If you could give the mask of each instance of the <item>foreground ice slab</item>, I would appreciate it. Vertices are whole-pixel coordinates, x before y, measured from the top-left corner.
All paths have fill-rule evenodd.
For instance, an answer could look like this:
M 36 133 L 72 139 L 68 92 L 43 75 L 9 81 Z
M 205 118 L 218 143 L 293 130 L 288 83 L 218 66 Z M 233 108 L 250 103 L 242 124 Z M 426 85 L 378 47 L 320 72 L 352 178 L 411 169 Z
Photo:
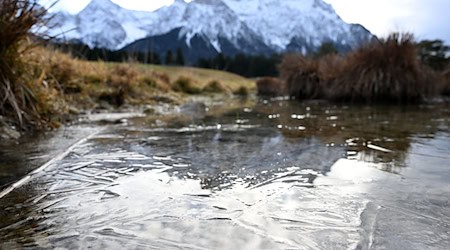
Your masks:
M 170 121 L 167 126 L 150 126 L 138 121 L 125 125 L 114 125 L 77 145 L 63 158 L 55 161 L 41 173 L 0 200 L 0 248 L 106 248 L 159 249 L 163 248 L 202 249 L 446 249 L 450 244 L 450 160 L 448 154 L 450 147 L 449 120 L 438 114 L 421 122 L 405 123 L 409 119 L 417 119 L 417 111 L 394 116 L 385 110 L 351 110 L 349 119 L 346 109 L 341 107 L 307 106 L 285 102 L 275 102 L 224 112 L 212 109 L 213 115 L 197 120 Z

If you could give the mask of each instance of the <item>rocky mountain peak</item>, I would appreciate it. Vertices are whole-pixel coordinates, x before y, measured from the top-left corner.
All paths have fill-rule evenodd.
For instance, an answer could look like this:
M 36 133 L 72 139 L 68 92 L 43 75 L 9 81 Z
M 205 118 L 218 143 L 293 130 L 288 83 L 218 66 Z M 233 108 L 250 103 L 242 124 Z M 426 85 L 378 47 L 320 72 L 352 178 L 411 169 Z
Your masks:
M 164 36 L 168 34 L 172 37 L 177 31 L 172 47 L 185 47 L 189 50 L 193 48 L 192 40 L 195 38 L 216 53 L 227 51 L 247 53 L 280 53 L 286 51 L 299 51 L 305 53 L 316 50 L 324 42 L 331 42 L 341 50 L 349 50 L 370 39 L 372 35 L 361 26 L 348 24 L 343 21 L 335 12 L 332 6 L 321 0 L 195 0 L 188 3 L 182 0 L 176 0 L 172 4 L 151 12 L 127 10 L 108 0 L 93 0 L 86 8 L 76 15 L 59 14 L 55 20 L 57 29 L 49 31 L 55 34 L 65 33 L 64 39 L 80 41 L 92 47 L 97 46 L 115 50 L 120 49 L 138 40 Z

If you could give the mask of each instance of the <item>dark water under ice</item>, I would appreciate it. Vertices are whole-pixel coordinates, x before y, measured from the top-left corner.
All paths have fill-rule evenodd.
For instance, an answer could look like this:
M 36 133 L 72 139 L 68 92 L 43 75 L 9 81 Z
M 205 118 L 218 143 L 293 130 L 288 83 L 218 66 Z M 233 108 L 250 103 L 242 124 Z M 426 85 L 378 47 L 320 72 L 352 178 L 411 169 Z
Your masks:
M 259 101 L 236 102 L 223 105 L 208 105 L 207 113 L 186 111 L 184 116 L 130 118 L 128 123 L 103 127 L 90 125 L 69 127 L 54 134 L 43 136 L 18 145 L 0 146 L 0 186 L 4 189 L 22 176 L 59 155 L 45 170 L 34 175 L 29 181 L 0 199 L 0 249 L 31 248 L 179 249 L 447 249 L 450 245 L 450 111 L 448 103 L 406 107 L 375 106 L 369 107 L 335 105 L 323 102 Z

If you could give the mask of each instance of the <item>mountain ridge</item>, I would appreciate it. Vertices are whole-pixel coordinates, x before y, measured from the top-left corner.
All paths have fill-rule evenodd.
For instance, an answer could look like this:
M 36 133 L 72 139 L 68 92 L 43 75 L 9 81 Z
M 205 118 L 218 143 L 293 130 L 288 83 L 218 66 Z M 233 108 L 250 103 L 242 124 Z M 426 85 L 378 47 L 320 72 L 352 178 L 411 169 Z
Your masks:
M 261 54 L 282 53 L 288 51 L 294 51 L 304 53 L 314 52 L 324 42 L 331 42 L 342 51 L 348 51 L 371 39 L 373 35 L 361 25 L 347 24 L 337 15 L 332 6 L 320 0 L 195 0 L 188 3 L 181 0 L 177 0 L 171 5 L 162 7 L 152 12 L 128 10 L 121 7 L 109 0 L 92 0 L 82 11 L 74 15 L 60 12 L 56 14 L 52 24 L 53 29 L 48 31 L 57 34 L 63 34 L 60 39 L 66 41 L 75 41 L 83 43 L 91 47 L 100 47 L 112 50 L 133 50 L 141 52 L 150 51 L 152 47 L 144 47 L 149 43 L 155 43 L 156 40 L 167 43 L 168 37 L 176 40 L 171 47 L 163 44 L 156 46 L 166 49 L 183 48 L 183 52 L 193 55 L 188 57 L 189 61 L 196 60 L 195 53 L 188 53 L 191 48 L 208 48 L 210 58 L 219 53 L 234 54 L 238 53 L 253 54 Z M 166 51 L 155 51 L 162 54 Z

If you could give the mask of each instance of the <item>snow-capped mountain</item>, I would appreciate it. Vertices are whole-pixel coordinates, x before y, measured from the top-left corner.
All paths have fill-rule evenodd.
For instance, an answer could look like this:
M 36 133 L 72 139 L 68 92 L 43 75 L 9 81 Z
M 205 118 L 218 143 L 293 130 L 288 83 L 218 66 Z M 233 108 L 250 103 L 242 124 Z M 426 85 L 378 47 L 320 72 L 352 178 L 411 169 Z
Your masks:
M 51 25 L 50 33 L 62 39 L 79 41 L 93 47 L 101 47 L 113 50 L 124 49 L 128 50 L 151 51 L 163 53 L 167 50 L 180 48 L 188 54 L 187 58 L 193 60 L 201 56 L 205 57 L 214 55 L 221 52 L 225 54 L 247 53 L 254 54 L 267 54 L 286 51 L 299 51 L 305 53 L 316 50 L 324 42 L 332 42 L 341 50 L 351 49 L 372 38 L 371 34 L 360 25 L 350 24 L 345 23 L 335 12 L 332 7 L 321 0 L 195 0 L 187 3 L 182 0 L 175 0 L 173 4 L 161 8 L 153 12 L 133 11 L 122 8 L 109 0 L 92 0 L 86 8 L 76 15 L 72 15 L 61 12 L 56 14 Z
M 52 18 L 49 27 L 49 31 L 51 35 L 64 40 L 77 40 L 92 47 L 101 47 L 116 50 L 138 39 L 145 37 L 149 34 L 148 27 L 154 22 L 152 13 L 128 10 L 122 8 L 109 0 L 92 0 L 87 7 L 77 14 L 73 15 L 63 12 L 56 13 Z

